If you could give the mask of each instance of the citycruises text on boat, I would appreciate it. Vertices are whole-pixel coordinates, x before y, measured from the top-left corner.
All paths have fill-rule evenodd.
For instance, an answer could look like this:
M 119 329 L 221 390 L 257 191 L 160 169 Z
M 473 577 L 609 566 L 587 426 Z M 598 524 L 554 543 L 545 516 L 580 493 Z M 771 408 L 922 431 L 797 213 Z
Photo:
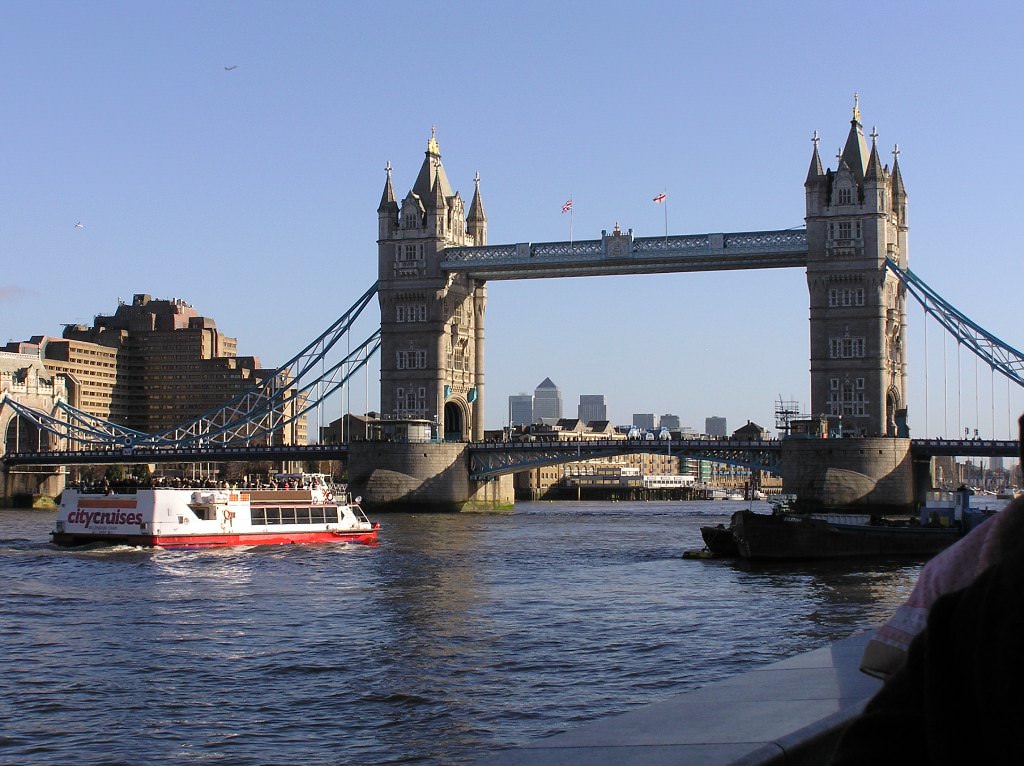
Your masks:
M 377 543 L 380 524 L 369 520 L 361 509 L 358 498 L 351 500 L 342 492 L 337 498 L 329 484 L 316 474 L 304 482 L 296 482 L 296 488 L 274 489 L 205 489 L 149 487 L 128 491 L 94 490 L 69 488 L 64 491 L 52 538 L 55 545 L 66 546 L 101 543 L 167 548 L 200 548 L 250 545 L 340 542 L 373 545 Z

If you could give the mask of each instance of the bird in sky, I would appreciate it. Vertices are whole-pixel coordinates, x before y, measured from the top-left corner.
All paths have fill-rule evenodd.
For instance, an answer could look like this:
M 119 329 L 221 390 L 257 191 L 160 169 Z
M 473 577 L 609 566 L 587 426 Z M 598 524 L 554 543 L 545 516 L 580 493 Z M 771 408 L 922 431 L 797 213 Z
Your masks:
M 224 66 L 225 71 L 231 71 L 238 68 L 238 65 L 228 65 Z
M 79 221 L 74 224 L 74 228 L 76 229 L 80 229 L 84 228 L 84 224 Z

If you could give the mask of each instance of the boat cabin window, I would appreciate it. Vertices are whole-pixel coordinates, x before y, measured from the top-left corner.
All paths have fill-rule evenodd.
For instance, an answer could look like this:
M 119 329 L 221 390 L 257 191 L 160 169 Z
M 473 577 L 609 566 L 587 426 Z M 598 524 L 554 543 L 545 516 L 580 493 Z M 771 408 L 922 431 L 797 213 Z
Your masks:
M 198 519 L 207 521 L 212 520 L 216 520 L 216 506 L 205 504 L 190 504 L 189 506 Z
M 318 506 L 310 508 L 304 508 L 252 507 L 251 512 L 251 520 L 253 525 L 308 524 L 338 523 L 338 506 Z

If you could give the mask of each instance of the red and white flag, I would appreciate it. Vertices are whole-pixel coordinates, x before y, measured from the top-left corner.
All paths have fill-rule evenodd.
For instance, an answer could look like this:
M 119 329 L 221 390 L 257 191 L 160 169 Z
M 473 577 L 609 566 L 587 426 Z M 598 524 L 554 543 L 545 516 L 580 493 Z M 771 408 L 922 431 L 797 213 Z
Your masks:
M 660 193 L 653 198 L 653 203 L 660 203 L 665 202 L 667 198 L 667 194 L 663 193 Z
M 563 214 L 572 210 L 573 206 L 573 199 L 568 199 L 563 205 L 561 211 Z

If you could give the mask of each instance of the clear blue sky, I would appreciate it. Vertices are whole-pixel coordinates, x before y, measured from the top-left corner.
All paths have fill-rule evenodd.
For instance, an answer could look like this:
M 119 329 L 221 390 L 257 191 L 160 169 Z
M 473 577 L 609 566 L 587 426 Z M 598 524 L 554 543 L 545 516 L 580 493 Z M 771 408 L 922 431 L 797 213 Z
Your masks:
M 663 211 L 650 198 L 667 189 L 670 233 L 726 232 L 801 227 L 812 132 L 820 132 L 823 161 L 830 166 L 848 131 L 854 92 L 858 91 L 865 132 L 876 126 L 881 147 L 897 144 L 910 203 L 910 266 L 959 309 L 1018 348 L 1024 347 L 1020 317 L 1021 85 L 1019 53 L 1024 11 L 1020 3 L 679 3 L 535 2 L 493 3 L 46 2 L 5 2 L 0 10 L 3 118 L 0 164 L 0 342 L 60 332 L 62 323 L 89 322 L 135 292 L 186 299 L 267 366 L 282 364 L 354 301 L 376 278 L 376 210 L 389 160 L 400 197 L 412 186 L 434 125 L 449 179 L 467 200 L 479 170 L 491 244 L 568 239 L 561 203 L 574 197 L 573 237 L 592 240 L 617 223 L 642 237 L 664 233 Z M 560 387 L 569 416 L 582 393 L 605 393 L 613 421 L 627 423 L 634 412 L 674 413 L 699 429 L 708 415 L 726 416 L 731 429 L 750 419 L 770 427 L 778 396 L 808 405 L 807 287 L 801 269 L 490 283 L 487 319 L 487 426 L 504 422 L 509 394 L 530 391 L 547 376 Z M 926 377 L 922 314 L 911 310 L 911 425 L 918 436 L 980 425 L 983 434 L 1005 437 L 1024 400 L 983 368 L 978 374 L 981 402 L 974 405 L 975 366 L 964 357 L 957 390 L 954 346 L 946 350 L 951 379 L 942 392 L 942 343 L 931 325 Z M 376 407 L 376 371 L 353 395 L 352 408 Z

